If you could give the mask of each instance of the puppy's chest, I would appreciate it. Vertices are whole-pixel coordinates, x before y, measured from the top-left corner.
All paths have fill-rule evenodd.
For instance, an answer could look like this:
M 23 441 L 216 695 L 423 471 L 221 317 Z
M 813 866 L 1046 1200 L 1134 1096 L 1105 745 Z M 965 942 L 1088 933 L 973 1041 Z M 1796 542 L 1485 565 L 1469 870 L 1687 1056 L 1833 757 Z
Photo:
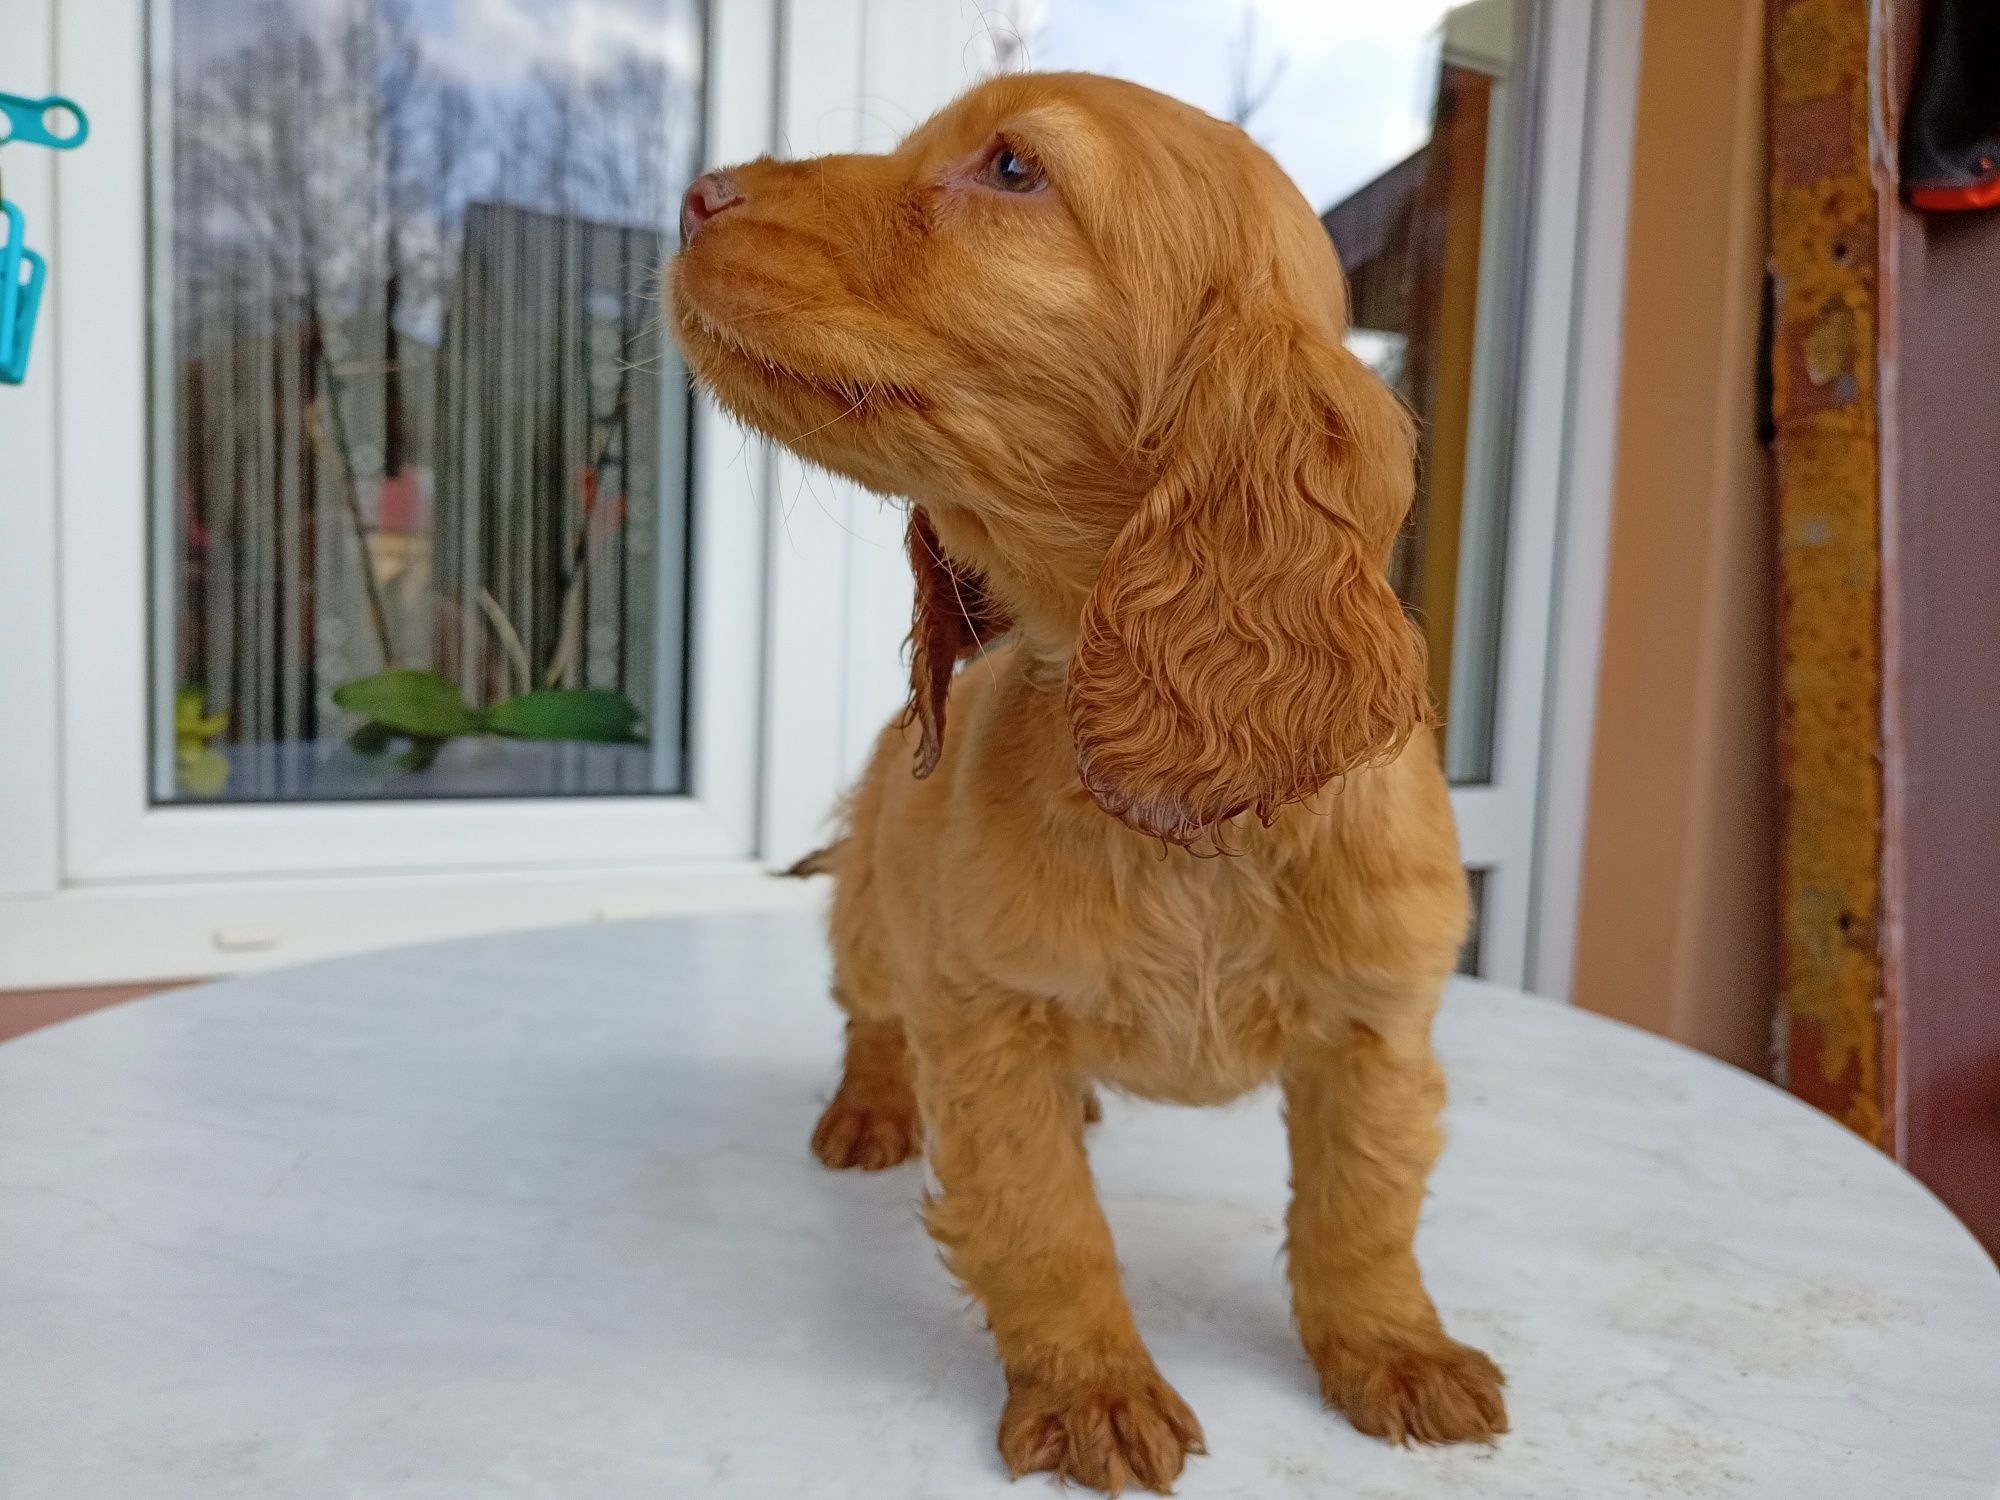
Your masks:
M 1281 906 L 1269 881 L 1248 861 L 1195 860 L 1148 851 L 1144 863 L 1107 861 L 1023 884 L 990 910 L 994 978 L 1021 992 L 1048 996 L 1063 1013 L 1085 1065 L 1106 1082 L 1148 1096 L 1203 1104 L 1233 1097 L 1265 1081 L 1277 1065 L 1290 1002 L 1276 964 Z

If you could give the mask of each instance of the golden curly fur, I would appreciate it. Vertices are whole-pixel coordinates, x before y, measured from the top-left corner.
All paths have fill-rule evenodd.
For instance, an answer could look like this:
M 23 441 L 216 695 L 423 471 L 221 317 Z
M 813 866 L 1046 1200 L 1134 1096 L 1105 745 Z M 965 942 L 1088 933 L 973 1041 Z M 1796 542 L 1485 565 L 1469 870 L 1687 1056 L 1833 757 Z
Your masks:
M 1325 1396 L 1363 1430 L 1398 1441 L 1486 1440 L 1506 1428 L 1499 1370 L 1443 1332 L 1411 1251 L 1444 1092 L 1428 1034 L 1467 924 L 1467 895 L 1430 721 L 1421 649 L 1383 574 L 1413 487 L 1410 424 L 1395 397 L 1343 347 L 1344 281 L 1320 224 L 1275 163 L 1240 131 L 1140 87 L 1085 75 L 1023 75 L 979 85 L 885 155 L 753 162 L 697 183 L 670 281 L 674 327 L 697 378 L 740 418 L 823 466 L 908 502 L 917 596 L 910 714 L 884 732 L 833 852 L 836 997 L 850 1016 L 845 1073 L 812 1141 L 828 1166 L 882 1168 L 925 1150 L 937 1182 L 925 1215 L 954 1272 L 985 1305 L 1008 1383 L 998 1445 L 1013 1473 L 1043 1470 L 1105 1489 L 1170 1487 L 1202 1430 L 1150 1359 L 1125 1300 L 1084 1151 L 1092 1081 L 1182 1103 L 1221 1102 L 1276 1077 L 1282 1085 L 1294 1170 L 1287 1240 L 1294 1315 Z

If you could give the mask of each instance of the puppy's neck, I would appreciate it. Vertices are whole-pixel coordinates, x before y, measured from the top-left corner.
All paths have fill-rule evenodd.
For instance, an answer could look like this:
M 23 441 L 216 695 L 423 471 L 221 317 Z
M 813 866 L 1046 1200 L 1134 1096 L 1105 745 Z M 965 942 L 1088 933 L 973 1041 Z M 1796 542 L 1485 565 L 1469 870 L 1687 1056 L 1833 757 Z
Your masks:
M 1013 520 L 994 525 L 985 508 L 949 504 L 927 508 L 942 547 L 953 562 L 978 574 L 987 590 L 1011 617 L 1016 635 L 1033 658 L 1064 667 L 1075 650 L 1085 609 L 1122 517 L 1107 513 L 1107 507 L 1079 504 L 1067 513 L 1030 527 Z

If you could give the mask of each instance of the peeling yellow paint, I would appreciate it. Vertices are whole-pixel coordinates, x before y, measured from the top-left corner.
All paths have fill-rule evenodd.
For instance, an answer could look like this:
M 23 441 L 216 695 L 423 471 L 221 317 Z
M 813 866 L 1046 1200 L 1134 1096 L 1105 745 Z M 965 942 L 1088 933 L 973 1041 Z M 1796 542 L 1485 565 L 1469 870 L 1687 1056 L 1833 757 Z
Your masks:
M 1791 1087 L 1879 1144 L 1884 1138 L 1878 930 L 1882 826 L 1879 626 L 1880 560 L 1875 256 L 1855 251 L 1876 242 L 1876 196 L 1868 165 L 1868 0 L 1773 0 L 1771 236 L 1776 298 L 1774 358 L 1781 637 L 1781 755 L 1785 799 L 1781 858 L 1783 1006 Z
M 1777 0 L 1772 50 L 1776 99 L 1782 104 L 1793 104 L 1838 93 L 1852 75 L 1851 59 L 1858 47 L 1865 69 L 1869 29 L 1868 6 L 1855 4 L 1850 0 Z
M 1818 385 L 1828 385 L 1855 369 L 1858 343 L 1857 319 L 1852 309 L 1840 302 L 1826 308 L 1818 322 L 1806 334 L 1804 344 L 1807 374 Z

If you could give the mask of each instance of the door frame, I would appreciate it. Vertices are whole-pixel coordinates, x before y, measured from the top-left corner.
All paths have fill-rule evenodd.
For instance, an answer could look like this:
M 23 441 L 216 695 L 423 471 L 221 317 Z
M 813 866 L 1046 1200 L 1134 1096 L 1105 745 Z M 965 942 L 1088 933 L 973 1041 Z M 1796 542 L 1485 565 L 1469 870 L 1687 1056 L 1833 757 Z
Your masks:
M 1567 397 L 1561 413 L 1560 467 L 1552 493 L 1552 563 L 1537 782 L 1521 985 L 1538 994 L 1569 1002 L 1577 947 L 1615 481 L 1627 273 L 1627 244 L 1646 0 L 1575 0 L 1567 14 L 1562 55 L 1583 80 L 1581 97 L 1569 102 L 1563 125 L 1574 132 L 1579 160 L 1572 237 Z
M 1638 40 L 1644 0 L 1542 0 L 1531 35 L 1531 194 L 1522 252 L 1524 273 L 1490 780 L 1451 789 L 1464 863 L 1482 877 L 1478 972 L 1486 978 L 1567 1000 L 1569 953 L 1573 951 L 1611 496 L 1632 136 L 1639 64 Z

